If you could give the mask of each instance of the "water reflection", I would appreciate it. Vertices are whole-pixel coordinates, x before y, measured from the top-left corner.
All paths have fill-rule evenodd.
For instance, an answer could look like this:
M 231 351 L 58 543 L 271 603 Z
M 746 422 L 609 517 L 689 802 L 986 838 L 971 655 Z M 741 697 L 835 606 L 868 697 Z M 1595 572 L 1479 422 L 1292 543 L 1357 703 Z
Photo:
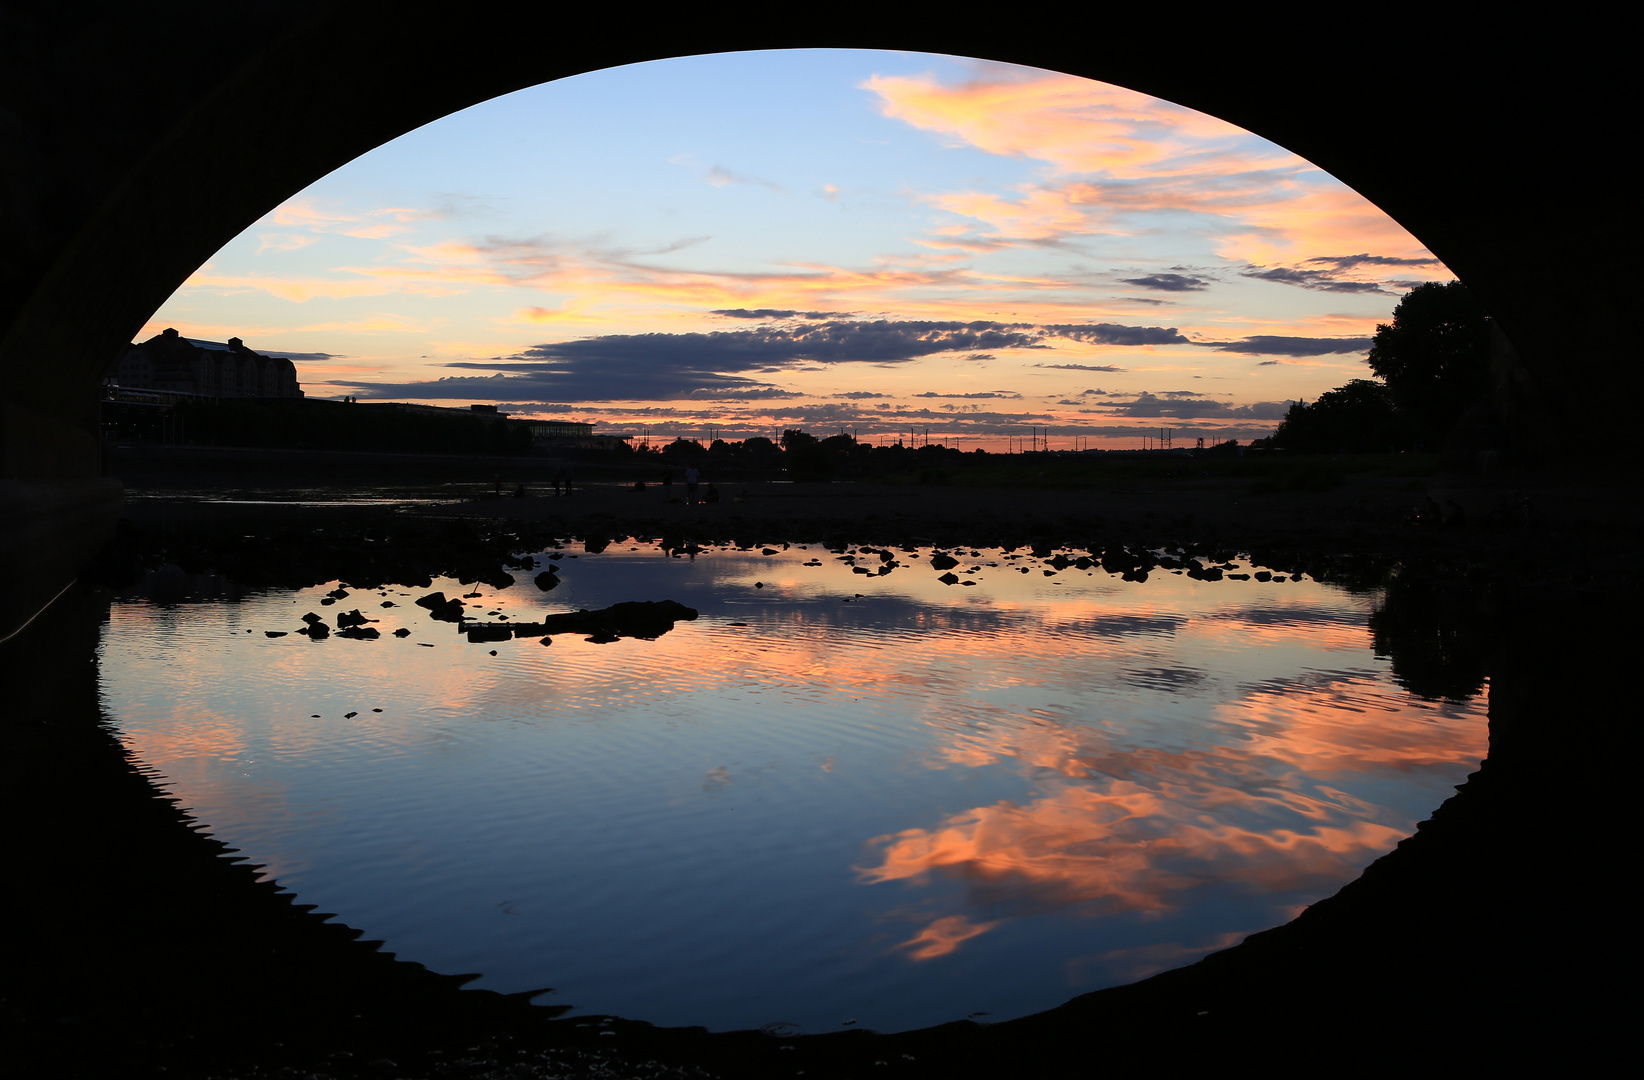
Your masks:
M 779 1019 L 826 1031 L 848 1018 L 891 1031 L 982 1012 L 1006 1018 L 1182 962 L 1278 922 L 1344 883 L 1414 828 L 1478 762 L 1486 745 L 1483 703 L 1464 694 L 1411 697 L 1375 653 L 1369 626 L 1374 598 L 1311 582 L 1201 581 L 1162 573 L 1132 584 L 1096 570 L 1017 574 L 1027 560 L 984 551 L 957 566 L 976 586 L 944 585 L 925 552 L 899 553 L 892 574 L 863 574 L 819 547 L 669 558 L 630 542 L 560 560 L 555 590 L 433 587 L 468 598 L 472 616 L 502 623 L 629 600 L 675 599 L 702 612 L 657 640 L 594 644 L 575 635 L 472 644 L 392 587 L 320 604 L 330 587 L 176 606 L 137 599 L 115 605 L 101 650 L 107 705 L 126 739 L 201 819 L 287 887 L 435 970 L 485 972 L 480 984 L 508 992 L 552 984 L 557 1002 L 668 1023 L 751 1028 Z M 381 639 L 313 641 L 291 633 L 304 613 L 357 609 L 377 621 Z

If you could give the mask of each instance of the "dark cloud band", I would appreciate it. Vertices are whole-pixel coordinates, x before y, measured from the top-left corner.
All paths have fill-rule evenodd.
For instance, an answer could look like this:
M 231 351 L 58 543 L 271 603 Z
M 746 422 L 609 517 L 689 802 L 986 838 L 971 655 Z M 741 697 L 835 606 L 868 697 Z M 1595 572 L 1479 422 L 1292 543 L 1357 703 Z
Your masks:
M 1268 356 L 1303 357 L 1360 353 L 1367 353 L 1374 342 L 1369 337 L 1327 338 L 1265 335 L 1254 335 L 1236 341 L 1222 342 L 1198 342 L 1194 343 L 1226 352 Z
M 1134 285 L 1139 287 L 1169 292 L 1201 291 L 1208 287 L 1209 279 L 1172 273 L 1160 273 L 1134 278 L 1120 279 L 1124 283 Z
M 1254 267 L 1241 272 L 1241 276 L 1325 292 L 1358 294 L 1387 292 L 1376 282 L 1348 281 L 1335 278 L 1336 270 L 1301 270 L 1283 267 L 1265 268 Z
M 1175 328 L 1130 326 L 1110 323 L 1042 325 L 985 321 L 868 321 L 833 318 L 799 325 L 778 323 L 729 331 L 607 335 L 536 345 L 508 358 L 450 363 L 448 367 L 494 373 L 491 377 L 459 376 L 423 383 L 349 383 L 374 396 L 449 398 L 488 396 L 563 402 L 773 399 L 798 395 L 775 386 L 771 376 L 838 363 L 902 364 L 938 354 L 956 354 L 972 359 L 991 358 L 995 350 L 1052 348 L 1047 342 L 1055 337 L 1087 344 L 1126 346 L 1189 343 Z M 769 309 L 725 309 L 719 313 L 734 317 L 771 318 L 828 314 Z M 1081 366 L 1076 370 L 1113 371 L 1109 366 Z
M 1104 403 L 1090 412 L 1101 415 L 1147 418 L 1207 419 L 1228 419 L 1252 421 L 1281 420 L 1289 406 L 1289 402 L 1261 402 L 1239 406 L 1196 396 L 1186 390 L 1159 394 L 1144 392 L 1127 402 Z

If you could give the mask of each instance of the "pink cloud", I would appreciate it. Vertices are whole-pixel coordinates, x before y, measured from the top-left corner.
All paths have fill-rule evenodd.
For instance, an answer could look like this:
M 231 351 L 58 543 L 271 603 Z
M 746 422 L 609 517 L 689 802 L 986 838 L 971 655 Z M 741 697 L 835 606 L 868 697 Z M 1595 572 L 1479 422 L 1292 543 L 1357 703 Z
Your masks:
M 1010 193 L 967 191 L 926 196 L 931 206 L 978 223 L 979 234 L 938 227 L 932 244 L 982 250 L 985 243 L 1034 243 L 1101 231 L 1127 233 L 1151 227 L 1140 219 L 1166 212 L 1189 212 L 1223 219 L 1198 226 L 1213 234 L 1216 253 L 1227 259 L 1252 262 L 1291 261 L 1364 250 L 1401 257 L 1427 256 L 1418 242 L 1371 203 L 1298 156 L 1219 119 L 1125 89 L 1065 75 L 987 65 L 986 76 L 953 86 L 930 76 L 875 76 L 867 82 L 884 115 L 987 153 L 1044 162 L 1045 176 Z

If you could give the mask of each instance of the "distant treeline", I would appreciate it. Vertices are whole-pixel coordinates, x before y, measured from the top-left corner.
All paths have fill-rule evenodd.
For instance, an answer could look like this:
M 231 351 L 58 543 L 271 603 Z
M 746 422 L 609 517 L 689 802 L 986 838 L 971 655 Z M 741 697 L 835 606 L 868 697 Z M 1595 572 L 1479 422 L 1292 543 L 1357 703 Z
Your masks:
M 313 399 L 227 399 L 211 402 L 192 402 L 175 406 L 170 422 L 172 440 L 208 446 L 501 455 L 529 455 L 533 442 L 528 427 L 481 414 L 468 415 L 424 413 Z
M 916 447 L 899 444 L 882 447 L 860 442 L 847 433 L 819 438 L 800 429 L 786 430 L 780 444 L 762 436 L 736 442 L 716 439 L 706 446 L 697 441 L 680 438 L 659 448 L 639 447 L 631 461 L 636 466 L 652 461 L 663 476 L 692 465 L 716 473 L 731 475 L 784 474 L 792 480 L 820 481 L 955 467 L 988 457 L 981 449 L 966 453 L 938 444 Z
M 1162 454 L 1050 452 L 1006 454 L 961 450 L 939 444 L 874 446 L 844 433 L 820 438 L 798 429 L 789 429 L 780 444 L 762 436 L 735 443 L 717 439 L 708 445 L 682 438 L 658 448 L 642 447 L 623 461 L 623 469 L 644 482 L 681 481 L 685 467 L 696 465 L 704 479 L 717 481 L 784 477 L 798 481 L 856 480 L 875 483 L 1074 488 L 1112 481 L 1201 477 L 1244 478 L 1256 481 L 1253 491 L 1326 490 L 1345 482 L 1345 471 L 1325 458 L 1247 450 L 1232 439 L 1203 449 Z M 1428 475 L 1434 466 L 1428 454 L 1366 455 L 1352 466 L 1355 474 L 1394 476 Z

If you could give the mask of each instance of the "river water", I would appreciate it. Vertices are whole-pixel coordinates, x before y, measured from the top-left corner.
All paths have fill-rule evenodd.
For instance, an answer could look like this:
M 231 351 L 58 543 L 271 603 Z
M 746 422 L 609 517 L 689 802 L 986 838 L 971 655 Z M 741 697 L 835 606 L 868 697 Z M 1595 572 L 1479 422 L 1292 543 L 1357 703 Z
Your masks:
M 125 742 L 201 822 L 287 888 L 406 958 L 502 992 L 553 988 L 538 1002 L 674 1025 L 822 1032 L 853 1025 L 893 1032 L 963 1018 L 1003 1020 L 1185 963 L 1288 919 L 1386 853 L 1476 768 L 1486 749 L 1485 700 L 1427 702 L 1401 690 L 1366 628 L 1376 597 L 1309 580 L 1207 582 L 1156 571 L 1143 583 L 995 551 L 958 552 L 957 584 L 943 584 L 924 549 L 884 576 L 814 545 L 773 552 L 709 550 L 687 559 L 630 540 L 596 554 L 565 548 L 556 590 L 434 582 L 482 621 L 519 621 L 622 601 L 674 599 L 701 612 L 657 639 L 596 644 L 579 635 L 474 643 L 412 603 L 422 589 L 358 590 L 326 607 L 323 587 L 181 604 L 129 598 L 114 604 L 99 653 L 106 711 Z M 384 635 L 375 641 L 299 637 L 300 615 L 359 609 Z

